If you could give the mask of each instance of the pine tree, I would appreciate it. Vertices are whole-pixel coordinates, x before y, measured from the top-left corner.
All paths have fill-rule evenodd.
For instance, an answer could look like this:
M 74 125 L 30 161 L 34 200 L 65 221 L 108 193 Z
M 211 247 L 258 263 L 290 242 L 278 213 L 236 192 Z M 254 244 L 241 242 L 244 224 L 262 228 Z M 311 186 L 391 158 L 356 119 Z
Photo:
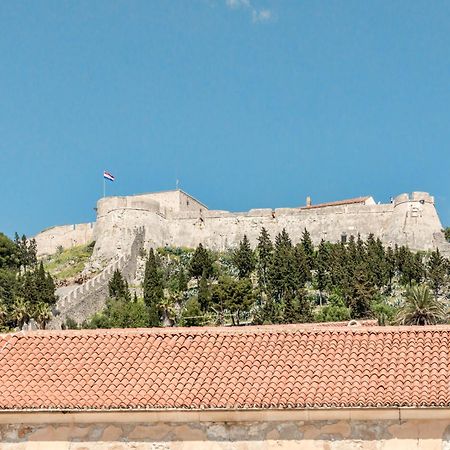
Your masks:
M 371 281 L 379 288 L 383 286 L 386 282 L 386 267 L 385 254 L 383 246 L 379 239 L 375 240 L 374 235 L 369 233 L 366 243 L 366 249 L 365 258 L 369 272 Z
M 310 271 L 315 269 L 314 255 L 314 247 L 310 234 L 306 228 L 305 228 L 302 234 L 301 243 L 303 247 L 306 257 L 308 267 Z
M 367 270 L 363 264 L 360 264 L 356 269 L 351 292 L 347 299 L 347 305 L 350 309 L 352 317 L 355 319 L 369 317 L 371 310 L 371 305 L 375 292 L 374 288 L 369 279 Z
M 238 271 L 239 278 L 244 278 L 249 277 L 251 273 L 255 267 L 255 262 L 254 255 L 252 250 L 248 239 L 245 234 L 243 240 L 241 241 L 237 250 L 233 252 L 232 260 Z
M 286 294 L 284 298 L 283 321 L 283 323 L 287 323 L 288 324 L 293 323 L 297 323 L 298 321 L 299 315 L 298 308 L 291 293 L 290 292 L 286 293 Z
M 323 293 L 327 288 L 329 284 L 330 280 L 329 274 L 330 268 L 330 256 L 329 252 L 328 247 L 324 240 L 322 239 L 319 245 L 316 257 L 316 272 L 317 286 L 319 291 L 320 301 L 321 305 L 323 298 Z
M 298 311 L 298 315 L 297 320 L 301 323 L 313 322 L 313 316 L 312 305 L 306 293 L 305 289 L 300 289 L 297 293 L 295 300 L 296 300 Z
M 392 288 L 392 282 L 396 272 L 396 267 L 395 254 L 392 248 L 388 247 L 386 251 L 385 265 L 386 269 L 386 275 L 388 286 L 388 292 L 391 292 Z
M 119 270 L 117 268 L 113 273 L 112 277 L 108 284 L 109 292 L 109 296 L 112 298 L 122 298 L 130 302 L 131 297 L 128 286 L 128 282 L 123 278 Z
M 445 259 L 441 255 L 438 248 L 432 252 L 429 260 L 427 266 L 427 277 L 434 294 L 435 298 L 438 298 L 442 288 L 445 284 L 446 280 L 446 275 L 447 269 Z
M 303 288 L 307 282 L 311 281 L 312 279 L 311 271 L 310 271 L 308 263 L 308 259 L 304 249 L 304 245 L 298 244 L 294 247 L 293 254 L 295 263 L 292 269 L 294 273 L 295 281 L 295 290 Z
M 143 287 L 144 295 L 144 301 L 147 306 L 149 313 L 149 326 L 160 326 L 160 321 L 159 306 L 164 294 L 163 293 L 163 286 L 161 274 L 159 273 L 158 266 L 153 249 L 150 249 L 148 258 L 146 263 Z
M 294 298 L 291 293 L 287 292 L 284 298 L 283 323 L 300 323 L 311 322 L 313 319 L 311 303 L 307 297 L 304 289 L 300 289 Z
M 21 290 L 21 294 L 25 302 L 26 302 L 33 306 L 40 303 L 44 303 L 51 306 L 55 304 L 57 300 L 55 292 L 56 288 L 53 279 L 50 274 L 46 273 L 42 262 L 32 271 L 28 271 L 20 278 Z
M 284 228 L 282 232 L 277 235 L 275 241 L 275 246 L 269 274 L 270 286 L 271 294 L 276 302 L 281 303 L 286 292 L 290 291 L 291 295 L 295 295 L 295 277 L 293 269 L 295 262 L 292 244 L 288 234 Z
M 189 266 L 189 272 L 190 276 L 198 279 L 205 273 L 206 277 L 210 277 L 213 272 L 212 259 L 208 251 L 204 248 L 201 242 L 196 249 L 190 261 Z
M 262 228 L 260 235 L 258 239 L 257 252 L 257 260 L 258 280 L 260 288 L 264 291 L 267 291 L 267 288 L 269 280 L 269 271 L 271 266 L 273 250 L 273 245 L 269 235 L 266 229 Z

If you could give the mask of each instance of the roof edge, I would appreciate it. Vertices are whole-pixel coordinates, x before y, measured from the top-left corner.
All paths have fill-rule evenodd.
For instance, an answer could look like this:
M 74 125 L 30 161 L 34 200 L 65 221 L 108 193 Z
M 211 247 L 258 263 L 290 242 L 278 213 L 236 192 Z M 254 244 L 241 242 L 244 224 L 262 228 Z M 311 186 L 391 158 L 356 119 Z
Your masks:
M 41 409 L 25 410 L 0 410 L 0 423 L 42 423 L 46 422 L 59 423 L 90 423 L 98 421 L 111 423 L 164 422 L 216 422 L 277 421 L 354 420 L 421 420 L 425 419 L 434 420 L 450 419 L 450 407 L 379 407 L 375 408 L 352 407 L 348 408 L 315 408 L 283 409 L 202 409 L 146 409 L 82 410 L 45 410 Z

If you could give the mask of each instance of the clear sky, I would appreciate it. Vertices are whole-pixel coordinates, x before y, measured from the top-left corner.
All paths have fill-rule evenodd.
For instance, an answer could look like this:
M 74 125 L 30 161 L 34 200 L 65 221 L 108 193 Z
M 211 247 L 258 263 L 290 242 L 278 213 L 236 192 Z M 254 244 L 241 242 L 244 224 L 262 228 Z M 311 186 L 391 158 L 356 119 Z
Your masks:
M 309 194 L 315 203 L 369 194 L 382 203 L 398 193 L 422 190 L 434 193 L 443 225 L 450 225 L 450 1 L 273 0 L 134 0 L 20 1 L 0 1 L 0 189 L 2 197 L 0 230 L 12 236 L 15 230 L 31 235 L 50 225 L 93 221 L 95 203 L 102 194 L 104 168 L 116 175 L 116 182 L 107 185 L 107 195 L 118 195 L 172 189 L 179 178 L 180 187 L 213 208 L 238 211 L 259 207 L 301 206 Z

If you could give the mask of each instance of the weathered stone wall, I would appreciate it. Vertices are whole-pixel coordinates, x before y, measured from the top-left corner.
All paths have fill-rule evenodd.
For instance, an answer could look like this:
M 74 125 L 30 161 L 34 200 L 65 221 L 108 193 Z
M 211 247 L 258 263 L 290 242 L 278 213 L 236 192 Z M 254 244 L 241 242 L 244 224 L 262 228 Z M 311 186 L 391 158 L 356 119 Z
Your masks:
M 64 249 L 79 245 L 87 245 L 93 241 L 95 223 L 84 223 L 80 224 L 57 226 L 45 230 L 35 236 L 39 257 L 55 253 L 60 245 Z
M 255 246 L 261 229 L 265 227 L 273 238 L 285 227 L 294 242 L 298 242 L 304 229 L 308 229 L 316 245 L 322 239 L 334 242 L 340 241 L 343 236 L 360 235 L 364 238 L 371 233 L 378 237 L 387 245 L 407 245 L 414 250 L 429 250 L 438 247 L 450 256 L 450 245 L 443 240 L 442 226 L 436 211 L 433 197 L 426 193 L 401 194 L 388 204 L 348 204 L 309 209 L 301 208 L 256 209 L 246 212 L 234 213 L 226 211 L 209 210 L 199 202 L 180 190 L 124 197 L 109 197 L 100 199 L 97 205 L 97 220 L 95 226 L 88 229 L 76 240 L 73 234 L 84 229 L 82 225 L 75 226 L 74 230 L 62 230 L 51 235 L 47 231 L 36 236 L 40 253 L 56 250 L 57 245 L 70 246 L 71 242 L 85 242 L 92 239 L 96 241 L 92 260 L 102 263 L 129 252 L 132 240 L 125 230 L 145 226 L 147 247 L 174 246 L 194 247 L 201 243 L 210 248 L 220 250 L 236 246 L 245 234 Z
M 436 211 L 433 198 L 428 193 L 414 193 L 410 196 L 404 193 L 389 204 L 353 204 L 306 209 L 297 208 L 261 209 L 254 209 L 247 212 L 235 213 L 202 209 L 184 210 L 180 209 L 178 213 L 172 212 L 169 216 L 153 209 L 120 208 L 116 207 L 117 199 L 104 199 L 100 201 L 99 214 L 96 224 L 96 247 L 94 251 L 94 258 L 110 259 L 125 246 L 122 230 L 130 226 L 144 226 L 146 230 L 146 247 L 175 246 L 196 247 L 200 242 L 210 248 L 220 250 L 236 246 L 246 234 L 252 245 L 256 245 L 261 228 L 265 226 L 272 238 L 284 228 L 288 231 L 294 243 L 298 242 L 304 229 L 308 229 L 316 245 L 322 239 L 334 242 L 340 241 L 343 235 L 347 237 L 361 235 L 364 239 L 371 233 L 378 237 L 387 245 L 407 245 L 414 250 L 427 250 L 439 247 L 448 252 L 450 248 L 443 240 L 442 226 Z
M 138 256 L 143 247 L 145 236 L 145 231 L 143 227 L 136 229 L 128 230 L 127 234 L 132 237 L 132 243 L 129 249 L 129 253 L 121 256 L 112 262 L 98 275 L 78 287 L 65 296 L 58 299 L 56 306 L 57 313 L 48 325 L 47 329 L 60 329 L 63 322 L 69 317 L 79 323 L 81 323 L 97 312 L 103 310 L 108 294 L 108 284 L 115 270 L 119 270 L 127 281 L 131 281 L 135 276 Z
M 446 420 L 374 420 L 368 421 L 354 420 L 285 421 L 277 422 L 200 422 L 170 423 L 166 422 L 154 423 L 20 423 L 0 425 L 0 450 L 120 450 L 124 449 L 145 450 L 181 449 L 208 450 L 298 449 L 357 450 L 410 450 L 414 449 L 441 450 L 450 449 L 450 419 Z

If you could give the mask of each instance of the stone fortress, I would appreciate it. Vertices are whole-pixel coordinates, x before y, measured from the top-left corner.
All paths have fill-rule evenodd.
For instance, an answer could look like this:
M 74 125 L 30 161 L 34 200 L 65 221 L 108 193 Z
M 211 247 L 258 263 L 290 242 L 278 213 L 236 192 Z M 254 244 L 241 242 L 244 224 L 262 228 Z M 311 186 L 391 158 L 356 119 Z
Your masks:
M 305 228 L 309 231 L 316 246 L 322 239 L 333 242 L 346 241 L 351 235 L 365 238 L 371 233 L 380 238 L 385 245 L 407 245 L 413 250 L 431 250 L 439 248 L 445 256 L 450 256 L 450 244 L 445 241 L 443 228 L 436 210 L 434 198 L 425 191 L 399 195 L 386 204 L 376 203 L 371 196 L 314 205 L 307 199 L 305 206 L 273 209 L 253 209 L 247 212 L 233 212 L 218 210 L 209 210 L 203 203 L 181 190 L 159 192 L 120 197 L 104 197 L 97 202 L 97 218 L 95 223 L 58 226 L 44 230 L 35 237 L 39 256 L 55 253 L 57 249 L 96 242 L 91 260 L 91 267 L 102 269 L 101 273 L 83 285 L 61 295 L 58 306 L 62 318 L 69 315 L 77 320 L 81 320 L 99 309 L 112 271 L 118 267 L 131 280 L 138 255 L 142 248 L 171 246 L 195 248 L 200 242 L 209 249 L 222 250 L 235 247 L 246 234 L 254 247 L 263 226 L 273 239 L 284 227 L 294 243 L 298 242 Z

